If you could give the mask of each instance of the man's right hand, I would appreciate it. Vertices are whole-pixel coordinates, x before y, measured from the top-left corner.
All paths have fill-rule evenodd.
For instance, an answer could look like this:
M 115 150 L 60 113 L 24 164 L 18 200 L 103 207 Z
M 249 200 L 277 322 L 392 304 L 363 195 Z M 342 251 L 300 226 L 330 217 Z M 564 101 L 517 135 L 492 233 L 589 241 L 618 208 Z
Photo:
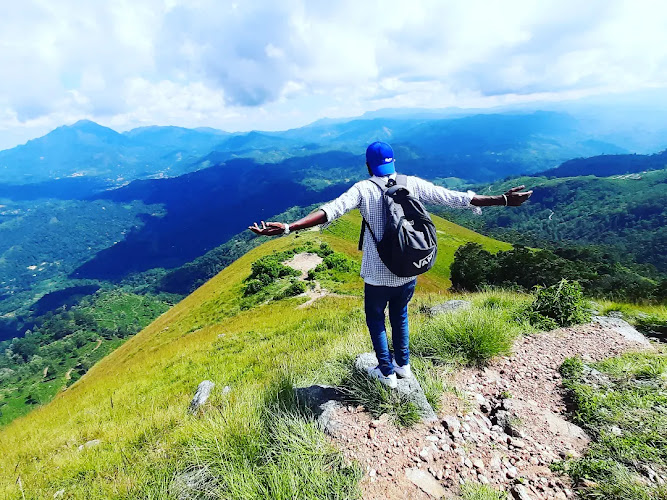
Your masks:
M 278 222 L 270 222 L 266 223 L 263 221 L 261 221 L 261 227 L 256 223 L 255 223 L 247 228 L 257 235 L 268 236 L 273 236 L 280 235 L 284 234 L 285 224 Z

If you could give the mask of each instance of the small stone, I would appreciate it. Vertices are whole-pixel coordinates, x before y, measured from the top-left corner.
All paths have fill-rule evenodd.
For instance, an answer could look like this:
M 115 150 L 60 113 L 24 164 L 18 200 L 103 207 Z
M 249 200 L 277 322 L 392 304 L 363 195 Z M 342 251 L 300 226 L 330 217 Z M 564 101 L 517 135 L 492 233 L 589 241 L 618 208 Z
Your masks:
M 507 478 L 512 479 L 516 478 L 518 474 L 518 471 L 516 467 L 510 465 L 510 466 L 507 467 L 506 474 Z
M 476 459 L 472 461 L 473 466 L 477 469 L 479 470 L 483 470 L 485 468 L 484 463 L 481 459 Z
M 487 477 L 482 474 L 479 474 L 478 477 L 478 481 L 483 484 L 489 484 L 489 481 Z
M 512 488 L 511 492 L 513 496 L 516 500 L 532 500 L 532 498 L 528 493 L 527 489 L 522 485 L 516 485 Z
M 369 472 L 369 476 L 371 477 L 375 477 L 377 473 L 376 469 L 371 469 Z
M 463 461 L 463 464 L 468 468 L 472 468 L 473 466 L 473 464 L 471 460 L 467 458 Z
M 64 495 L 65 491 L 65 489 L 61 489 L 61 490 L 56 491 L 53 496 L 54 499 L 60 498 Z
M 511 437 L 508 439 L 508 443 L 516 448 L 521 449 L 525 447 L 525 442 L 519 438 Z
M 370 428 L 368 431 L 368 438 L 372 440 L 375 438 L 376 434 L 376 432 L 374 428 Z
M 452 434 L 460 432 L 461 425 L 459 421 L 456 417 L 452 416 L 445 416 L 442 421 L 444 427 L 446 427 Z
M 429 455 L 429 450 L 426 448 L 425 448 L 420 451 L 419 456 L 424 462 L 428 461 Z
M 379 427 L 380 423 L 380 421 L 376 419 L 374 420 L 372 420 L 369 425 L 371 428 L 375 428 Z

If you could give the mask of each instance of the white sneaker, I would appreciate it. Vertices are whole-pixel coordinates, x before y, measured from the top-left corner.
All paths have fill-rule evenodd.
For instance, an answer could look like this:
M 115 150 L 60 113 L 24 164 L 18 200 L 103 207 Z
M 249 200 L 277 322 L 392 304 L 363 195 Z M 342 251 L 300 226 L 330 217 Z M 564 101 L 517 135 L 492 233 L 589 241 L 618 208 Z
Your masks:
M 396 374 L 400 377 L 404 379 L 409 379 L 413 377 L 411 370 L 409 363 L 404 366 L 399 366 L 396 362 L 395 360 L 392 360 L 393 367 Z
M 397 388 L 397 378 L 395 373 L 393 373 L 388 376 L 384 376 L 381 371 L 378 365 L 376 368 L 370 368 L 366 371 L 371 378 L 375 378 L 392 389 Z

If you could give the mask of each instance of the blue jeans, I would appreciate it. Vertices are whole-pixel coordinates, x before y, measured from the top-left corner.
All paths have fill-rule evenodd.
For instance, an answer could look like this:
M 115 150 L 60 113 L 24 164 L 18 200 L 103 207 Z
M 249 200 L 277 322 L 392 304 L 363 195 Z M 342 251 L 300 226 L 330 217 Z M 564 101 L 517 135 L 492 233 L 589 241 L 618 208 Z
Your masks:
M 394 373 L 392 362 L 392 356 L 389 351 L 385 323 L 385 309 L 389 304 L 389 315 L 392 332 L 392 339 L 395 361 L 400 367 L 409 364 L 409 351 L 408 304 L 414 294 L 416 279 L 406 284 L 398 287 L 376 286 L 365 283 L 365 310 L 366 320 L 381 372 L 386 376 Z

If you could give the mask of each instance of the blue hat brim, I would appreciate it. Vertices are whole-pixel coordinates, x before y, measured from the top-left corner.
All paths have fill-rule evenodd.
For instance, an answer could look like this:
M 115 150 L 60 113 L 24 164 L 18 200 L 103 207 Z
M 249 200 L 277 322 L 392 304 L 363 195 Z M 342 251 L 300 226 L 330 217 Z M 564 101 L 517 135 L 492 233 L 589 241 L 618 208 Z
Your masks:
M 376 166 L 371 168 L 372 173 L 377 176 L 384 176 L 389 175 L 395 173 L 395 166 L 394 161 Z

